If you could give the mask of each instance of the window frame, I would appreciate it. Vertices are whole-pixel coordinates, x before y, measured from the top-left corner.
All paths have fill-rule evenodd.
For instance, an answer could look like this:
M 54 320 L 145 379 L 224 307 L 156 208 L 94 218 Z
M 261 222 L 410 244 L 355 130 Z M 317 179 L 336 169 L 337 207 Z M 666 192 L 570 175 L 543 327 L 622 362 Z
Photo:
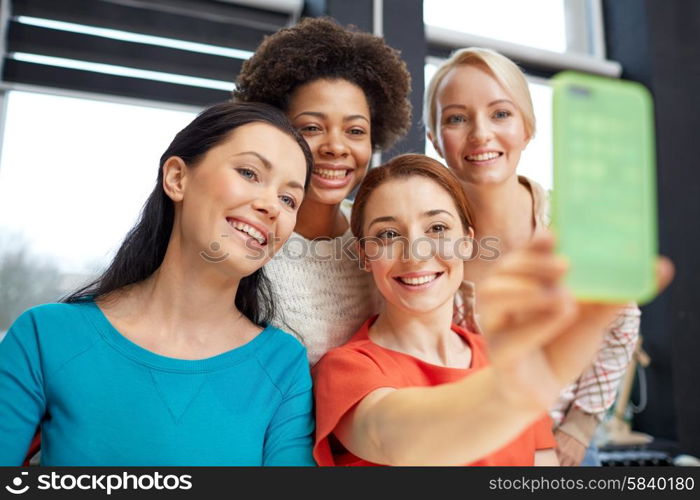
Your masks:
M 604 30 L 601 0 L 565 0 L 567 47 L 583 51 L 581 52 L 568 51 L 563 53 L 447 29 L 425 24 L 425 30 L 429 56 L 444 58 L 457 48 L 473 46 L 490 48 L 499 52 L 520 64 L 529 75 L 547 77 L 564 70 L 572 70 L 615 78 L 620 78 L 622 71 L 622 65 L 616 61 L 606 59 L 605 53 Z

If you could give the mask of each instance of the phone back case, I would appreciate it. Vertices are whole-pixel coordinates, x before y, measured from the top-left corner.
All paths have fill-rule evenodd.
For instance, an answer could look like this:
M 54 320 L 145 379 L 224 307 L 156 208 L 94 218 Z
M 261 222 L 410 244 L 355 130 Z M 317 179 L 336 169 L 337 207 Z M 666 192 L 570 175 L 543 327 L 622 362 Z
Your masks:
M 552 221 L 557 237 L 558 251 L 570 260 L 571 268 L 565 280 L 579 299 L 610 302 L 631 301 L 642 303 L 651 299 L 655 293 L 655 263 L 657 252 L 656 207 L 656 179 L 652 99 L 646 88 L 636 83 L 568 72 L 554 76 L 553 126 L 554 134 L 554 186 L 552 200 Z

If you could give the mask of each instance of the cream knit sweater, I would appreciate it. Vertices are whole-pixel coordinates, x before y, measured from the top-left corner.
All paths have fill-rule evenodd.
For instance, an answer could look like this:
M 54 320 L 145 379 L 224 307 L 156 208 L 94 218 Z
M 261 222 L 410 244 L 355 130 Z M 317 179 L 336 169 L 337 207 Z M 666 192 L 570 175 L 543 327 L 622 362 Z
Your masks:
M 346 342 L 360 327 L 365 320 L 378 311 L 378 300 L 371 274 L 359 268 L 352 234 L 349 228 L 341 237 L 325 240 L 309 240 L 295 232 L 270 262 L 265 265 L 265 272 L 270 279 L 277 302 L 278 310 L 272 324 L 295 335 L 306 346 L 309 362 L 313 365 L 330 349 Z M 341 204 L 341 211 L 349 221 L 352 204 L 347 200 Z

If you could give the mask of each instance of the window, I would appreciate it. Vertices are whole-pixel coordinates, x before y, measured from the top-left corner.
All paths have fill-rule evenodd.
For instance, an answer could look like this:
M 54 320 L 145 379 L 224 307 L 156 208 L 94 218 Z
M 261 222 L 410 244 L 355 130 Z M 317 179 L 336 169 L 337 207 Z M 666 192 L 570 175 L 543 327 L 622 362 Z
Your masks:
M 612 77 L 619 77 L 622 71 L 620 64 L 606 59 L 604 41 L 601 0 L 540 0 L 536 3 L 513 0 L 494 0 L 487 2 L 476 0 L 463 0 L 457 3 L 446 0 L 424 0 L 424 21 L 429 54 L 434 57 L 446 57 L 455 48 L 471 46 L 487 47 L 498 51 L 516 61 L 528 71 L 539 76 L 549 76 L 565 69 L 575 70 Z
M 601 59 L 605 58 L 604 41 L 600 0 L 539 0 L 535 3 L 518 0 L 492 0 L 488 2 L 477 0 L 463 0 L 456 2 L 449 0 L 424 0 L 424 21 L 429 28 L 467 34 L 485 39 L 495 40 L 517 45 L 554 52 L 586 55 Z
M 4 132 L 0 171 L 0 335 L 23 310 L 39 303 L 53 301 L 100 273 L 137 217 L 156 180 L 159 157 L 175 135 L 201 107 L 228 99 L 240 67 L 265 36 L 297 20 L 304 3 L 300 0 L 244 0 L 222 1 L 180 0 L 176 2 L 71 0 L 69 8 L 53 0 L 4 0 L 0 20 L 4 35 L 0 113 L 5 115 L 0 127 Z
M 142 206 L 155 184 L 160 156 L 177 132 L 192 120 L 196 110 L 150 107 L 91 99 L 83 99 L 30 92 L 12 91 L 6 94 L 6 115 L 0 165 L 0 327 L 1 332 L 26 308 L 38 303 L 52 301 L 98 274 L 111 258 L 128 230 L 134 225 Z
M 427 25 L 528 46 L 564 53 L 567 49 L 567 40 L 565 26 L 564 0 L 539 0 L 535 3 L 518 0 L 493 0 L 486 2 L 482 0 L 461 0 L 457 2 L 450 0 L 424 0 L 424 21 Z

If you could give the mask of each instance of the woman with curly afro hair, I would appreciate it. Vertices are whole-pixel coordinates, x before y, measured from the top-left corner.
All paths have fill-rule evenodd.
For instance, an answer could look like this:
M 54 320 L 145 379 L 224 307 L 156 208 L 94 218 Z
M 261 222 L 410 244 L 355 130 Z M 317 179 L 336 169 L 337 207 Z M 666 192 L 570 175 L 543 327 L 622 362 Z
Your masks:
M 360 270 L 349 225 L 351 202 L 346 199 L 364 178 L 374 151 L 388 148 L 408 131 L 411 115 L 410 94 L 410 76 L 398 52 L 386 44 L 382 38 L 340 26 L 329 18 L 308 18 L 293 27 L 281 30 L 265 39 L 251 58 L 245 62 L 236 83 L 235 100 L 268 103 L 284 111 L 309 144 L 315 164 L 308 193 L 300 206 L 295 231 L 284 248 L 266 267 L 274 291 L 283 305 L 274 322 L 296 333 L 306 345 L 310 361 L 313 365 L 326 351 L 347 341 L 367 317 L 378 311 L 377 295 L 369 274 Z

